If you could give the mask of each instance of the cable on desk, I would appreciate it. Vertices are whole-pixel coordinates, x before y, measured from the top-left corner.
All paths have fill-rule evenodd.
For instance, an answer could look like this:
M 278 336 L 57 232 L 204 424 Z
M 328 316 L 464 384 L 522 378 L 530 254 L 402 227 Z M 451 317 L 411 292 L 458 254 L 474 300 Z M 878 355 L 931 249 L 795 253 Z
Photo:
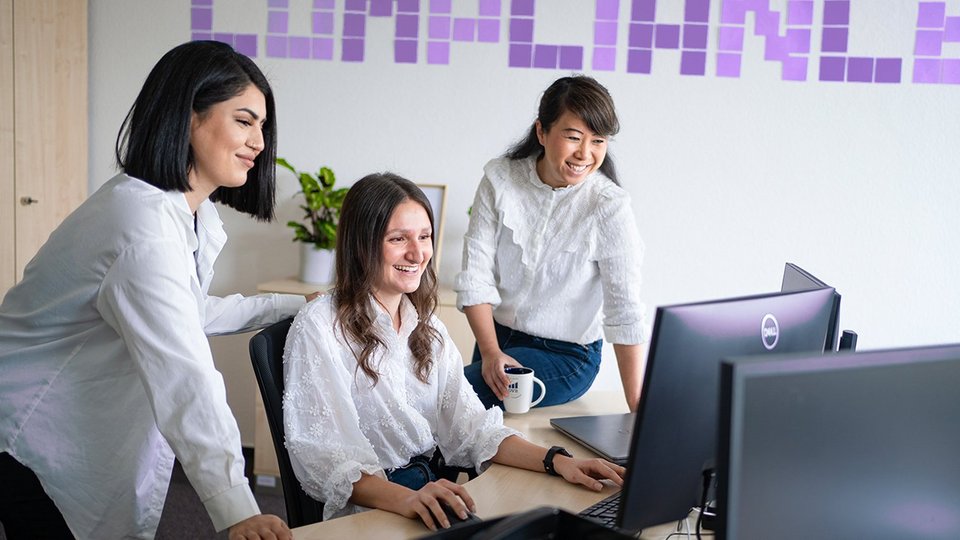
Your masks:
M 700 504 L 698 511 L 698 517 L 696 523 L 696 536 L 698 540 L 702 539 L 702 533 L 704 518 L 705 514 L 714 519 L 716 514 L 709 514 L 708 511 L 710 508 L 709 503 L 713 501 L 708 501 L 710 489 L 716 477 L 714 469 L 705 469 L 702 474 L 702 490 Z

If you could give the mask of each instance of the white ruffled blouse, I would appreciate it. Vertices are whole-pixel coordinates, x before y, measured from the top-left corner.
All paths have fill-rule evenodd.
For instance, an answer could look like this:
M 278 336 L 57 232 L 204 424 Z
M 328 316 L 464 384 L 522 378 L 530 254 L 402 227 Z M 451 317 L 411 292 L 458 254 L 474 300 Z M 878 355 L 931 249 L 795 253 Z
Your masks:
M 378 316 L 371 331 L 379 332 L 387 345 L 374 353 L 372 364 L 381 376 L 377 385 L 360 369 L 350 346 L 335 322 L 336 314 L 333 298 L 327 294 L 301 308 L 288 335 L 284 357 L 285 390 L 283 404 L 287 446 L 295 473 L 307 494 L 325 503 L 324 519 L 355 513 L 366 509 L 348 502 L 354 486 L 363 473 L 385 477 L 384 470 L 402 466 L 418 455 L 430 455 L 437 446 L 450 465 L 485 469 L 505 438 L 520 433 L 503 425 L 502 411 L 495 407 L 486 411 L 463 374 L 462 358 L 444 326 L 435 316 L 431 323 L 442 335 L 442 345 L 434 344 L 434 362 L 426 383 L 418 381 L 414 372 L 414 359 L 407 342 L 418 321 L 417 311 L 405 296 L 401 303 L 401 329 L 395 332 L 389 316 L 376 305 Z
M 519 160 L 496 158 L 487 164 L 472 207 L 468 229 L 464 239 L 462 270 L 454 279 L 458 307 L 491 303 L 495 320 L 507 327 L 541 337 L 586 344 L 603 337 L 616 344 L 638 344 L 643 342 L 645 308 L 640 299 L 642 245 L 628 193 L 600 172 L 594 173 L 578 185 L 555 189 L 543 183 L 537 175 L 535 157 Z

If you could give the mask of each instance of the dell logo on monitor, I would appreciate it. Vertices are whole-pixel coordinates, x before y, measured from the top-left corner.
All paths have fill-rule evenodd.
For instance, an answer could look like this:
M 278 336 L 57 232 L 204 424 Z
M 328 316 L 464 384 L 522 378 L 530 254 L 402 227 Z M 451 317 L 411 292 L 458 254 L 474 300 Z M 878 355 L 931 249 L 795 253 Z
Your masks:
M 763 317 L 761 325 L 761 335 L 764 346 L 767 350 L 773 350 L 778 343 L 779 335 L 779 324 L 776 318 L 773 314 L 768 314 Z

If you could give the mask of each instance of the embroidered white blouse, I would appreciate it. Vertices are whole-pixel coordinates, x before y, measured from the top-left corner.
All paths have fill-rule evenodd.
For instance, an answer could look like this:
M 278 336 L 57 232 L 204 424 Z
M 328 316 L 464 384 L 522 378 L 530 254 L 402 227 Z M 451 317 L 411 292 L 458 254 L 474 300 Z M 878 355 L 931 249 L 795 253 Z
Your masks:
M 260 512 L 245 477 L 239 430 L 226 400 L 222 376 L 215 368 L 206 335 L 251 330 L 293 315 L 305 301 L 301 295 L 208 296 L 214 263 L 227 238 L 214 205 L 207 200 L 199 206 L 195 219 L 182 192 L 165 192 L 147 183 L 121 174 L 107 182 L 60 225 L 26 268 L 23 280 L 7 293 L 0 308 L 0 452 L 6 452 L 34 471 L 77 538 L 154 538 L 176 454 L 218 531 Z
M 381 377 L 377 385 L 360 369 L 350 346 L 335 321 L 336 314 L 332 296 L 325 295 L 302 307 L 287 337 L 284 359 L 284 416 L 287 446 L 294 471 L 307 494 L 324 503 L 324 519 L 355 513 L 366 509 L 348 502 L 354 486 L 363 473 L 385 477 L 384 470 L 406 465 L 414 456 L 429 455 L 438 446 L 449 465 L 486 468 L 505 437 L 521 434 L 503 425 L 502 411 L 495 407 L 486 411 L 463 374 L 462 358 L 444 326 L 435 316 L 430 322 L 442 335 L 442 344 L 434 344 L 434 363 L 426 383 L 419 382 L 413 371 L 414 359 L 407 342 L 418 321 L 417 311 L 405 296 L 400 303 L 401 327 L 397 333 L 389 316 L 370 299 L 378 315 L 370 332 L 379 332 L 387 345 L 375 351 L 372 364 Z
M 615 344 L 638 344 L 643 342 L 645 309 L 640 299 L 642 244 L 627 192 L 598 171 L 580 183 L 570 187 L 555 189 L 543 183 L 537 175 L 535 157 L 522 160 L 494 159 L 487 164 L 473 204 L 463 249 L 462 270 L 454 279 L 458 307 L 491 303 L 495 320 L 505 326 L 540 337 L 587 344 L 603 337 Z

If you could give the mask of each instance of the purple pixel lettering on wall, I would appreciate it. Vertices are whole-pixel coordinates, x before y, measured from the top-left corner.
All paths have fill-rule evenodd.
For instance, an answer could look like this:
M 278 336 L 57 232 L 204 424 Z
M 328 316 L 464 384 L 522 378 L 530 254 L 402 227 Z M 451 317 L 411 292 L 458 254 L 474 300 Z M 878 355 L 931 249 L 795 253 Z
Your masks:
M 591 69 L 598 71 L 624 70 L 631 74 L 652 74 L 655 54 L 661 56 L 660 62 L 679 57 L 679 66 L 664 69 L 677 69 L 682 76 L 706 76 L 708 59 L 715 58 L 715 76 L 740 79 L 746 40 L 762 38 L 763 60 L 781 63 L 781 80 L 807 81 L 814 37 L 819 41 L 819 56 L 812 56 L 817 81 L 851 83 L 901 83 L 904 58 L 854 55 L 851 46 L 851 27 L 857 18 L 857 8 L 869 0 L 641 0 L 593 0 Z M 364 62 L 369 17 L 394 18 L 394 63 L 418 64 L 422 44 L 427 64 L 448 65 L 457 44 L 507 43 L 499 49 L 508 68 L 536 68 L 575 71 L 584 69 L 584 46 L 573 43 L 538 43 L 535 38 L 537 0 L 320 0 L 266 0 L 264 47 L 266 57 L 331 61 Z M 960 41 L 960 13 L 949 13 L 948 1 L 916 0 L 917 19 L 903 22 L 913 33 L 912 83 L 960 85 L 960 59 L 947 56 Z M 190 0 L 190 27 L 192 40 L 210 39 L 227 42 L 245 55 L 256 58 L 261 35 L 216 31 L 215 0 Z M 665 20 L 658 7 L 675 7 L 683 1 L 683 21 Z M 292 27 L 303 28 L 303 22 L 309 22 L 309 35 L 292 35 Z M 617 64 L 625 41 L 625 68 Z M 629 12 L 629 20 L 621 22 L 621 11 Z M 587 21 L 577 19 L 569 24 L 586 25 Z M 300 22 L 304 10 L 310 18 Z M 421 25 L 427 28 L 421 40 Z
M 394 61 L 398 63 L 416 63 L 418 59 L 419 27 L 419 0 L 399 0 L 396 5 L 397 11 L 395 22 Z
M 629 32 L 628 39 L 627 72 L 632 73 L 650 73 L 652 65 L 652 56 L 656 0 L 632 0 Z
M 265 39 L 266 56 L 273 58 L 309 59 L 318 60 L 332 60 L 334 45 L 334 14 L 335 4 L 334 0 L 313 0 L 310 13 L 310 35 L 290 35 L 290 0 L 268 0 L 267 23 L 267 33 Z
M 213 33 L 213 0 L 191 0 L 191 40 L 214 40 L 228 43 L 241 53 L 250 57 L 256 57 L 258 37 L 256 34 L 222 33 L 223 32 Z
M 753 35 L 764 38 L 764 60 L 781 62 L 781 80 L 806 81 L 810 49 L 813 4 L 813 0 L 788 0 L 784 28 L 780 32 L 781 12 L 771 9 L 769 0 L 724 0 L 722 4 L 719 30 L 716 75 L 723 77 L 740 77 L 744 40 L 747 31 L 746 14 L 751 11 L 754 16 Z
M 960 84 L 960 59 L 943 58 L 943 44 L 960 42 L 960 16 L 946 16 L 946 2 L 920 2 L 918 8 L 917 28 L 915 36 L 913 82 L 933 84 Z
M 706 72 L 706 54 L 709 30 L 708 26 L 711 0 L 684 0 L 684 19 L 681 24 L 657 21 L 657 0 L 632 0 L 628 36 L 627 73 L 648 74 L 652 73 L 653 51 L 657 49 L 680 50 L 680 63 L 679 70 L 682 75 L 704 76 Z
M 535 0 L 511 0 L 510 17 L 508 37 L 509 41 L 509 49 L 508 66 L 513 67 L 529 67 L 553 69 L 578 70 L 583 69 L 583 47 L 574 45 L 563 45 L 539 44 L 534 42 L 534 22 Z
M 454 17 L 452 13 L 452 0 L 430 0 L 428 24 L 427 64 L 449 64 L 450 60 L 451 42 L 469 42 L 496 43 L 500 41 L 501 0 L 476 0 L 478 17 Z
M 710 0 L 685 0 L 684 24 L 682 28 L 681 57 L 680 74 L 687 75 L 704 76 L 706 72 L 706 53 L 708 38 L 708 27 L 710 8 Z
M 616 67 L 616 56 L 619 21 L 619 0 L 597 0 L 596 4 L 594 28 L 594 44 L 592 66 L 593 70 L 608 71 L 614 71 Z
M 826 81 L 868 83 L 901 83 L 902 58 L 882 58 L 858 56 L 848 56 L 851 18 L 851 2 L 847 0 L 825 0 L 823 4 L 821 51 L 819 66 L 819 81 Z

